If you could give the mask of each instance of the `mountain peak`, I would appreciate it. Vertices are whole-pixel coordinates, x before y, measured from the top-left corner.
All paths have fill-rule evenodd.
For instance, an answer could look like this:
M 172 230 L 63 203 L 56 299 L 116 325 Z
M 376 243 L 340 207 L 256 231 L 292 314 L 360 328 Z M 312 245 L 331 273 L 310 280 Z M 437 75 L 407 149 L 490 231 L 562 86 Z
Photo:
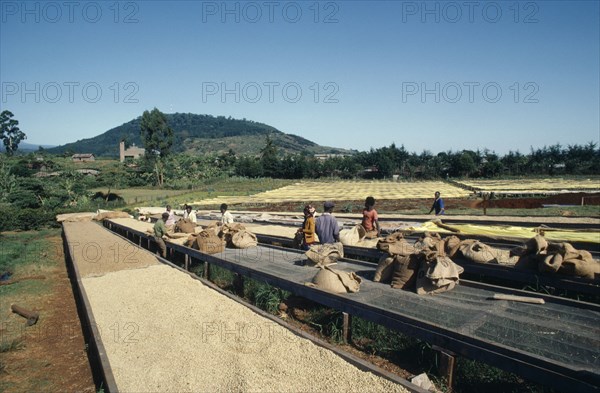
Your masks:
M 347 153 L 347 150 L 320 146 L 313 142 L 299 136 L 285 133 L 269 125 L 245 119 L 239 120 L 231 117 L 194 114 L 190 113 L 174 113 L 165 115 L 169 125 L 174 131 L 173 152 L 178 153 L 200 154 L 213 153 L 225 153 L 232 150 L 237 154 L 258 154 L 265 144 L 267 134 L 271 138 L 276 146 L 282 151 L 289 153 Z M 119 142 L 124 139 L 127 144 L 143 145 L 140 134 L 141 116 L 107 131 L 95 137 L 86 139 L 49 149 L 49 153 L 92 153 L 98 156 L 111 156 L 118 157 L 119 151 Z

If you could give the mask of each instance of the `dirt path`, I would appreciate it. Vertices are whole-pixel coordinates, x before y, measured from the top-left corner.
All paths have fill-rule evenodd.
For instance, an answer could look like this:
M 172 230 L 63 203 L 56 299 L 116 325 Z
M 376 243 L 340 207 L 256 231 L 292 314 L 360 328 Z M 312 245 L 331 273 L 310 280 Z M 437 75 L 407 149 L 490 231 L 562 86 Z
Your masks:
M 24 319 L 14 314 L 2 327 L 2 333 L 8 334 L 10 328 L 21 332 L 22 342 L 21 349 L 0 354 L 4 369 L 0 371 L 0 391 L 15 392 L 96 392 L 88 359 L 80 322 L 62 251 L 62 239 L 56 236 L 49 239 L 53 245 L 50 252 L 43 252 L 39 257 L 55 259 L 53 266 L 45 272 L 46 280 L 50 284 L 49 289 L 38 294 L 25 294 L 19 299 L 41 315 L 37 325 L 25 328 Z M 12 299 L 3 299 L 1 307 L 10 307 L 4 302 Z

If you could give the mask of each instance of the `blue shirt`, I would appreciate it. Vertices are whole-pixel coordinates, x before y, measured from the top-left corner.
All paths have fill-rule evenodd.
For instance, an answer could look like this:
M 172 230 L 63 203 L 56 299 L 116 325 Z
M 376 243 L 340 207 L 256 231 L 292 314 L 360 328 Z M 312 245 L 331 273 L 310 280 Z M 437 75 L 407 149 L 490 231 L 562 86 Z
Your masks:
M 436 215 L 440 214 L 440 210 L 441 212 L 443 208 L 444 210 L 444 203 L 442 199 L 443 198 L 439 198 L 435 200 L 433 204 L 433 208 L 435 209 L 435 213 Z M 443 211 L 442 214 L 444 214 Z
M 316 219 L 316 232 L 318 237 L 321 244 L 331 243 L 335 243 L 337 238 L 339 238 L 339 227 L 337 221 L 334 216 L 331 215 L 331 213 L 325 213 Z

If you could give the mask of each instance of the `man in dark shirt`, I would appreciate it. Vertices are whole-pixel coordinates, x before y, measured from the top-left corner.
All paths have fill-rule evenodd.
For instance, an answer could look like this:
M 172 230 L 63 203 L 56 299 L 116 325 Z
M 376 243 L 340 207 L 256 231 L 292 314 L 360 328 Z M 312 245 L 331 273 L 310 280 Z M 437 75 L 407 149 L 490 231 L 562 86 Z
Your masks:
M 164 212 L 161 219 L 156 222 L 153 228 L 154 232 L 154 239 L 163 258 L 166 258 L 166 245 L 163 239 L 163 236 L 172 237 L 168 233 L 165 223 L 169 218 L 169 212 Z
M 435 198 L 432 206 L 428 214 L 432 214 L 430 213 L 435 210 L 435 215 L 443 215 L 445 212 L 444 202 L 440 196 L 440 192 L 436 191 L 434 197 L 435 195 Z
M 324 203 L 324 213 L 316 219 L 316 232 L 318 237 L 321 244 L 334 243 L 340 241 L 339 236 L 339 227 L 336 218 L 332 214 L 333 209 L 335 205 L 333 202 L 328 201 Z

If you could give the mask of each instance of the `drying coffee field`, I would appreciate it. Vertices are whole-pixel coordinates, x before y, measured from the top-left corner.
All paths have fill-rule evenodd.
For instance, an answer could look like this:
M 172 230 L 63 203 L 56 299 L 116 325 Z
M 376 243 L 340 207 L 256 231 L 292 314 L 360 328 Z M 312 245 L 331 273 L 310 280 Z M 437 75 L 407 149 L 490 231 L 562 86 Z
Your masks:
M 596 192 L 600 191 L 600 178 L 573 179 L 551 178 L 545 179 L 524 179 L 502 180 L 462 180 L 455 182 L 470 188 L 476 191 L 501 193 L 516 192 L 538 193 L 555 192 Z
M 223 203 L 236 204 L 268 203 L 318 201 L 327 200 L 342 201 L 363 200 L 368 196 L 373 196 L 379 200 L 385 200 L 431 198 L 436 191 L 440 191 L 445 198 L 464 198 L 470 196 L 472 192 L 446 182 L 438 181 L 406 182 L 376 181 L 334 181 L 330 182 L 300 182 L 284 187 L 247 196 L 219 196 L 194 202 L 194 205 L 209 205 Z

